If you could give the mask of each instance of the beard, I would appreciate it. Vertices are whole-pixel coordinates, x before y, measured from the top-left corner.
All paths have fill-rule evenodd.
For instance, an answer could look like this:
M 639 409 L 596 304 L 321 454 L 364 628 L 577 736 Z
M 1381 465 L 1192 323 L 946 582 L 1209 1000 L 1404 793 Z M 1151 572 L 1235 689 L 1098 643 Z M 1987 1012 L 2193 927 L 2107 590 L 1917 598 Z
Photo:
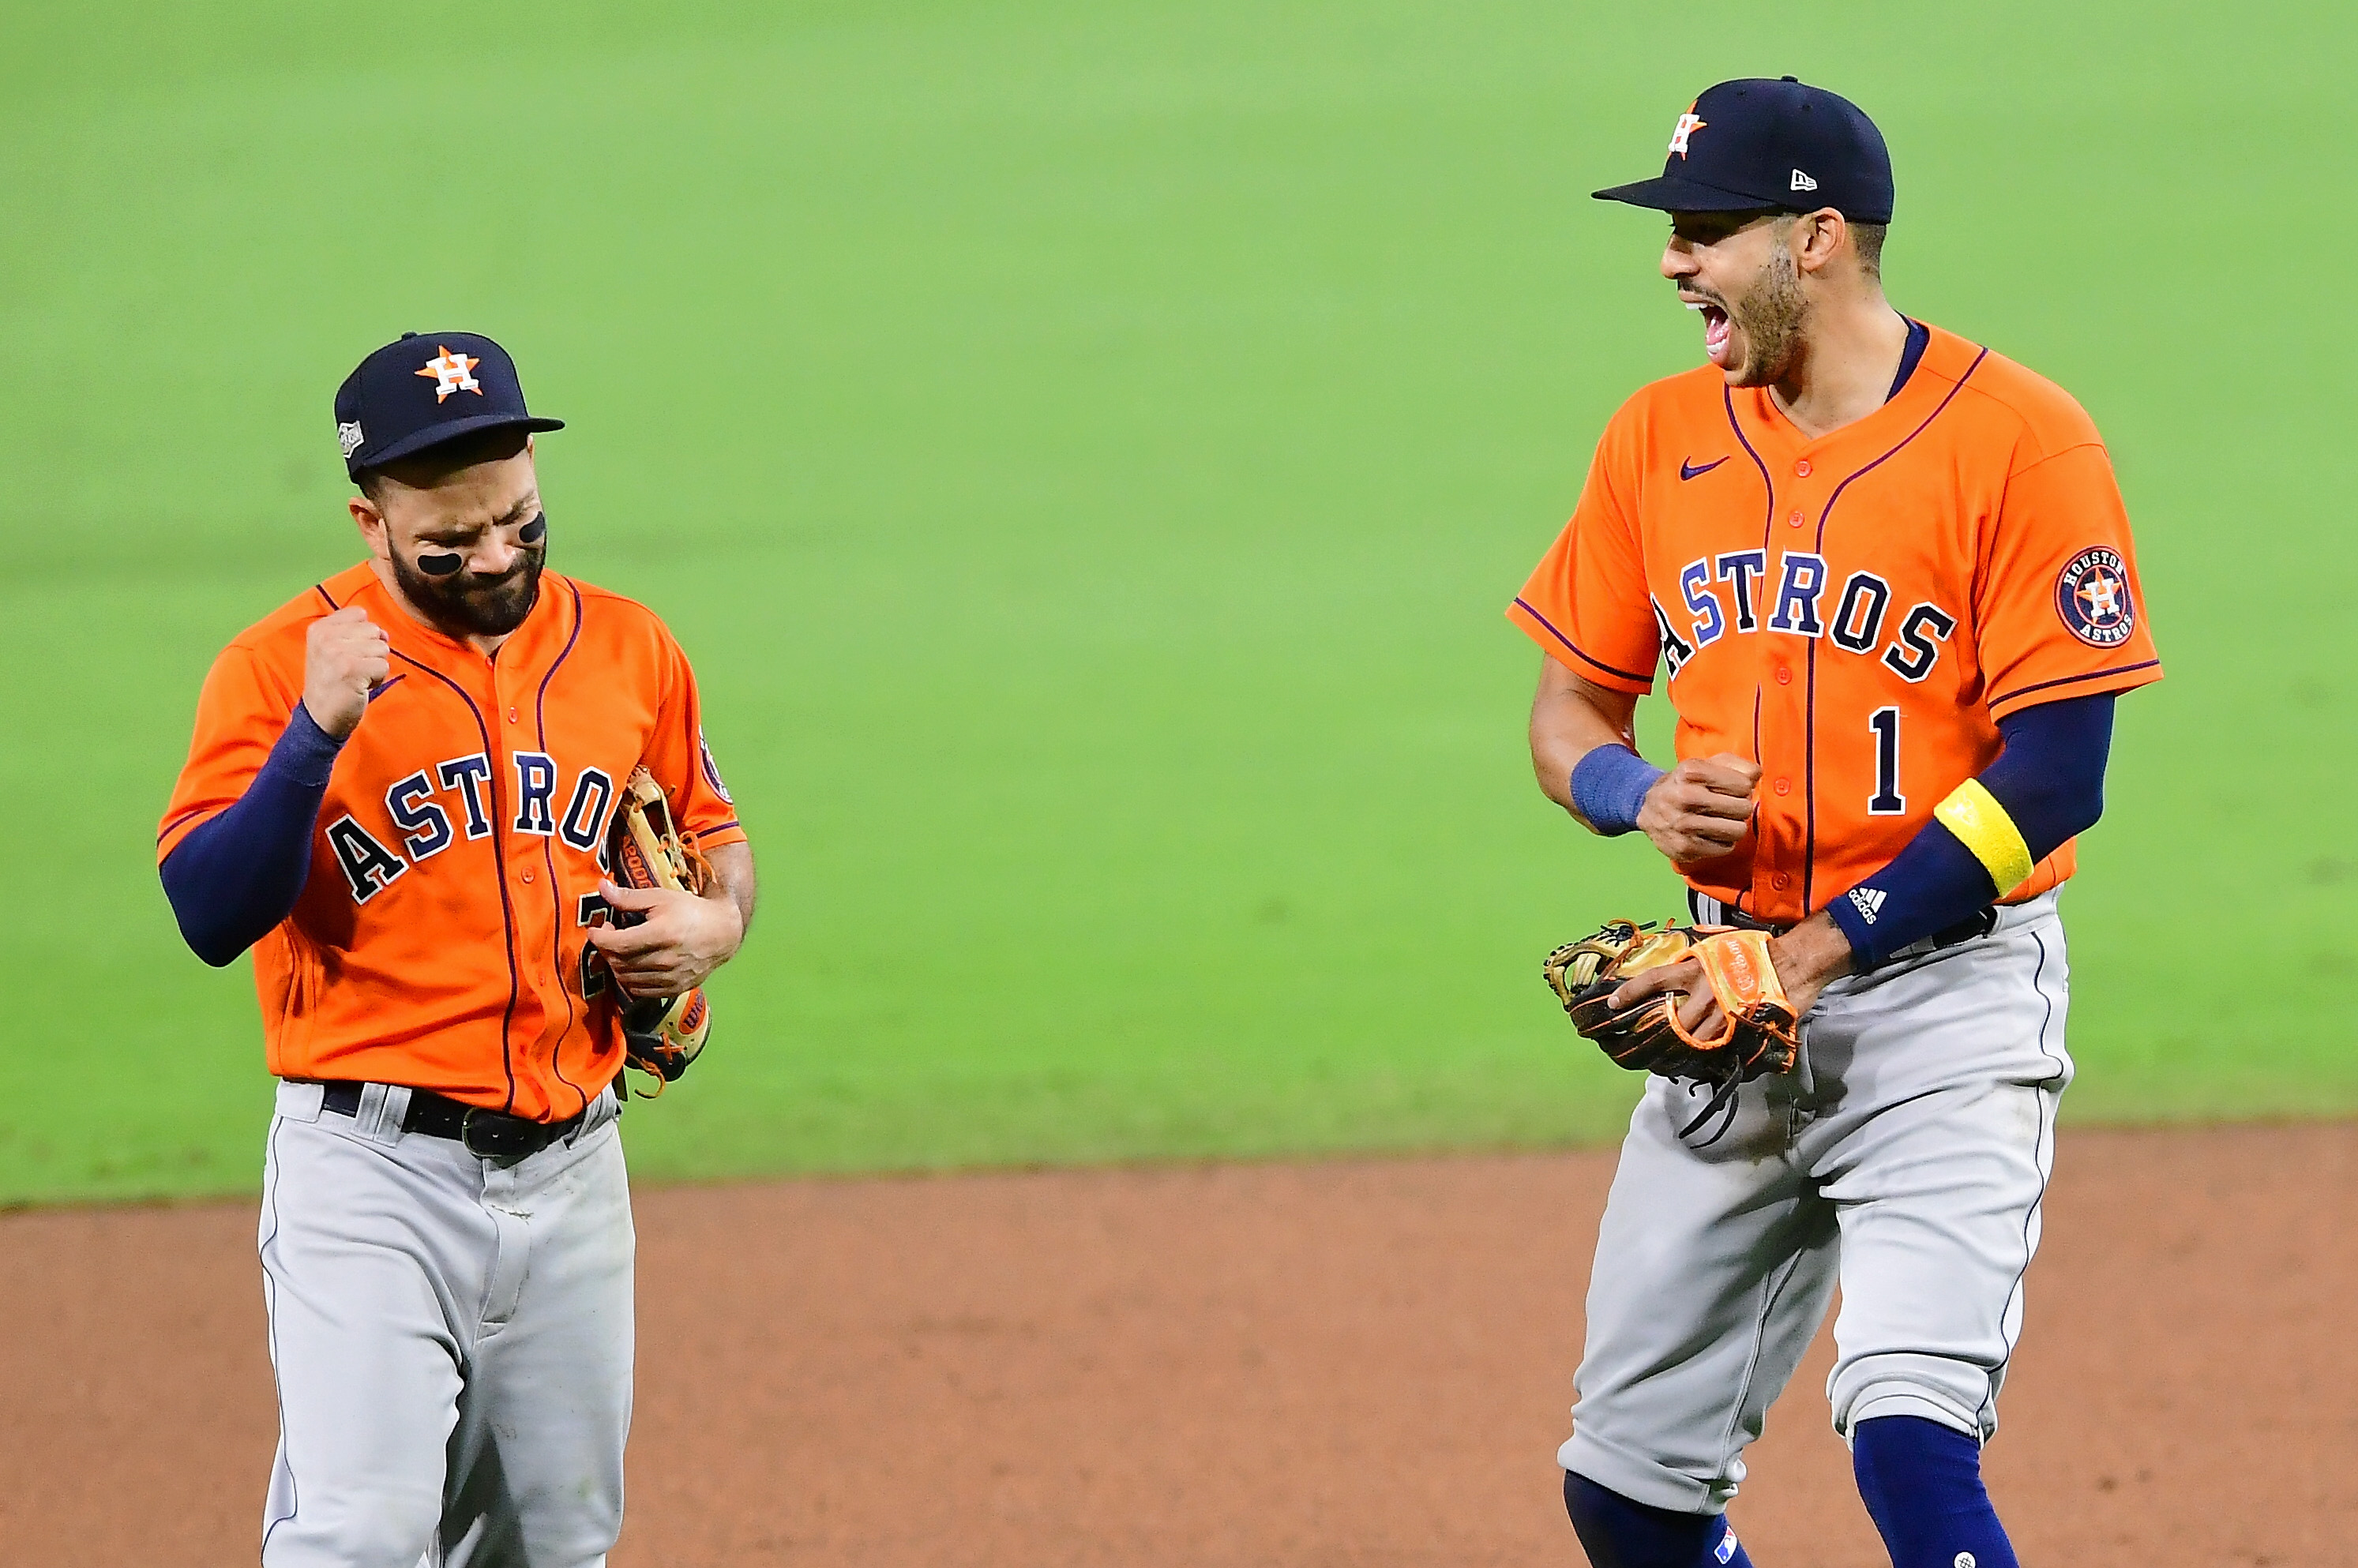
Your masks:
M 1741 330 L 1746 346 L 1745 360 L 1729 380 L 1735 385 L 1761 387 L 1784 378 L 1798 357 L 1810 305 L 1790 253 L 1779 244 L 1743 303 L 1729 309 L 1732 322 Z
M 517 561 L 504 573 L 492 578 L 464 572 L 443 577 L 428 576 L 395 550 L 389 552 L 395 579 L 405 596 L 440 630 L 454 636 L 505 636 L 523 623 L 535 604 L 546 550 L 544 544 L 520 550 Z

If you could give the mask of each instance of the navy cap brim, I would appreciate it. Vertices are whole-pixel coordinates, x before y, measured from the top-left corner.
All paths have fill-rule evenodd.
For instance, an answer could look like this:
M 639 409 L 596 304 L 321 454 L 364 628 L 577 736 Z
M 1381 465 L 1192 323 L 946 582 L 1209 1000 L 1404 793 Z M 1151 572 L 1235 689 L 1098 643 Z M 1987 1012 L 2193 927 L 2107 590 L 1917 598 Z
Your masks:
M 1796 211 L 1789 203 L 1718 188 L 1682 177 L 1667 175 L 1592 192 L 1593 199 L 1617 201 L 1652 210 L 1673 212 L 1702 212 L 1762 211 Z
M 368 469 L 378 469 L 477 432 L 508 427 L 534 433 L 563 429 L 563 420 L 507 413 L 487 414 L 434 424 L 388 446 L 384 450 L 366 453 L 364 460 L 348 465 L 353 474 Z

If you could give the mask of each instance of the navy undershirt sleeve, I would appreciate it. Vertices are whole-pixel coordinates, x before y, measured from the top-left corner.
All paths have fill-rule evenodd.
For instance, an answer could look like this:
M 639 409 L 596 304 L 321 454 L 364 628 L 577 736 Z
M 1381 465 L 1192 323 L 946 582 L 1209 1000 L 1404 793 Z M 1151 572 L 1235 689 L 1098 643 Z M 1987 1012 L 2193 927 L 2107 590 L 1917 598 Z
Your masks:
M 159 873 L 184 938 L 204 963 L 225 967 L 288 915 L 308 880 L 315 827 L 340 741 L 320 730 L 299 701 L 261 770 L 237 802 L 200 825 L 165 859 Z
M 2035 863 L 2099 820 L 2113 720 L 2115 697 L 2107 692 L 2022 709 L 2000 722 L 2003 751 L 1979 778 L 2013 820 Z M 1896 859 L 1826 909 L 1850 942 L 1857 968 L 1869 968 L 1898 949 L 1972 916 L 2000 895 L 1988 871 L 1947 827 L 1936 820 L 1928 823 Z

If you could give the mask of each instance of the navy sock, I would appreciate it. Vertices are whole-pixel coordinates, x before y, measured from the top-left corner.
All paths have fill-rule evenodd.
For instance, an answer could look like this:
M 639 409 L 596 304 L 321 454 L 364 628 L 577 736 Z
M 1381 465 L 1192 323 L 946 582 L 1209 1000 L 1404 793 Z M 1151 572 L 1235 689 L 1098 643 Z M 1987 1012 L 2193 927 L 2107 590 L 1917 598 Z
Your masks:
M 1565 1472 L 1565 1503 L 1576 1534 L 1594 1568 L 1753 1568 L 1724 1516 L 1682 1513 L 1639 1503 L 1576 1474 Z
M 1990 1503 L 1981 1476 L 1979 1445 L 1973 1437 L 1921 1417 L 1892 1416 L 1859 1422 L 1852 1434 L 1855 1474 L 1864 1501 L 1885 1542 L 1895 1568 L 2018 1568 L 2018 1561 Z

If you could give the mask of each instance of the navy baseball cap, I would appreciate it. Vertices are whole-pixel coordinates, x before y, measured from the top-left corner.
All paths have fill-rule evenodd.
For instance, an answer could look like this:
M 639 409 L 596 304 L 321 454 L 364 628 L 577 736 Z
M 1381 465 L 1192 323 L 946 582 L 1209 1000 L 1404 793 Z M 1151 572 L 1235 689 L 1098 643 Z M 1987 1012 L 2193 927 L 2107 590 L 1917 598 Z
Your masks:
M 340 443 L 351 478 L 475 432 L 505 427 L 535 432 L 563 428 L 563 421 L 530 415 L 512 358 L 491 338 L 469 332 L 407 333 L 363 359 L 339 388 L 333 406 Z
M 1894 182 L 1887 145 L 1872 120 L 1846 99 L 1789 76 L 1779 79 L 1741 79 L 1719 83 L 1706 90 L 1678 120 L 1661 177 L 1595 191 L 1594 197 L 1671 212 L 1770 209 L 1806 212 L 1831 206 L 1853 222 L 1888 223 L 1893 213 Z

